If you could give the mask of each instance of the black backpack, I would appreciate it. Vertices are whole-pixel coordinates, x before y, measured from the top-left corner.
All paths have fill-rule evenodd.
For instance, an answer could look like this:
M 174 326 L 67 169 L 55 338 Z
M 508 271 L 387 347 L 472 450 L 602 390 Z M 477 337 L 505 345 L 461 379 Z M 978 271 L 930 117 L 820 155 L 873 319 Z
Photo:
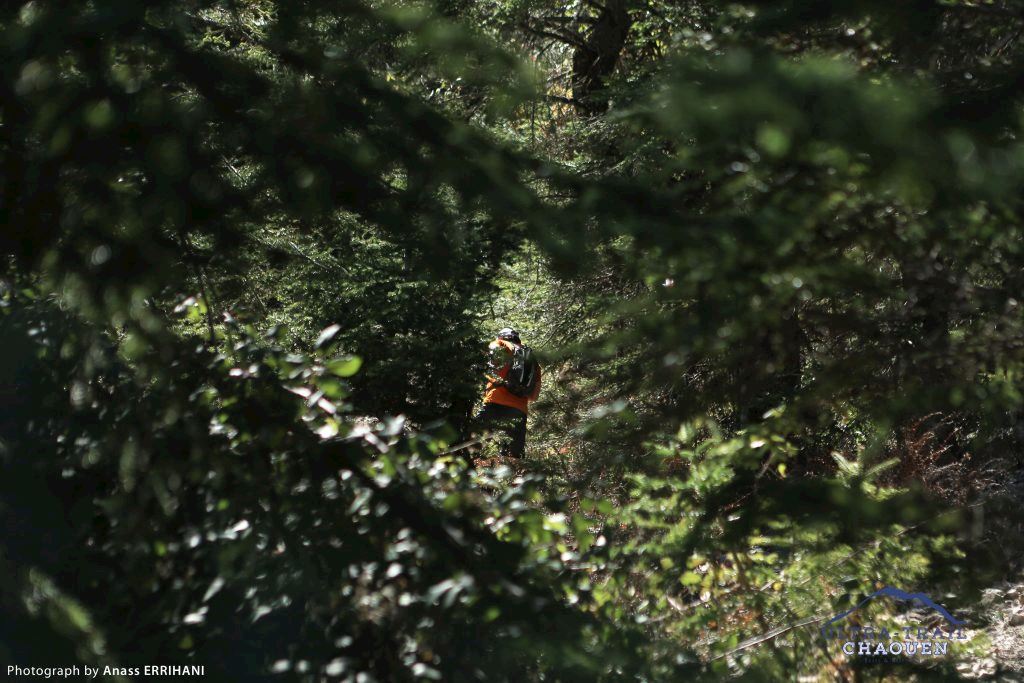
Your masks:
M 523 345 L 518 345 L 515 349 L 509 364 L 509 369 L 504 381 L 505 388 L 514 395 L 520 397 L 527 397 L 532 393 L 537 381 L 538 368 L 530 347 Z

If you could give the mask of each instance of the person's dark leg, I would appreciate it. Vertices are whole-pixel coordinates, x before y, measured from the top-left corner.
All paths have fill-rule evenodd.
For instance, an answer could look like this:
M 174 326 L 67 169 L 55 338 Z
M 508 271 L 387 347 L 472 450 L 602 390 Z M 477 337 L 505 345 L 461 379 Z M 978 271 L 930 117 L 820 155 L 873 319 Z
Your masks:
M 499 429 L 507 416 L 505 412 L 506 406 L 492 403 L 486 403 L 474 417 L 471 426 L 471 431 L 477 436 L 481 431 Z
M 488 402 L 478 414 L 476 419 L 477 427 L 502 432 L 505 437 L 500 447 L 500 454 L 504 456 L 522 457 L 525 446 L 525 426 L 526 416 L 523 412 L 511 407 Z
M 521 458 L 525 456 L 527 416 L 523 413 L 522 416 L 516 419 L 511 436 L 510 455 L 516 458 Z

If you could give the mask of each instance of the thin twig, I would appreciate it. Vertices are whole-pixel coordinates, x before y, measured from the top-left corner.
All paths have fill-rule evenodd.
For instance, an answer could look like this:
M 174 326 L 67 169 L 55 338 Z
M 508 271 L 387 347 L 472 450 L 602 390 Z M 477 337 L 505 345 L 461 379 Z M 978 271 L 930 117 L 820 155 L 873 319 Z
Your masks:
M 481 444 L 483 440 L 482 436 L 468 441 L 464 442 L 438 454 L 441 456 L 449 455 L 473 446 Z
M 825 614 L 806 618 L 795 623 L 778 627 L 771 630 L 766 633 L 755 636 L 744 641 L 731 650 L 711 658 L 712 662 L 732 655 L 743 650 L 756 646 L 769 641 L 794 629 L 814 623 L 822 621 L 830 616 Z

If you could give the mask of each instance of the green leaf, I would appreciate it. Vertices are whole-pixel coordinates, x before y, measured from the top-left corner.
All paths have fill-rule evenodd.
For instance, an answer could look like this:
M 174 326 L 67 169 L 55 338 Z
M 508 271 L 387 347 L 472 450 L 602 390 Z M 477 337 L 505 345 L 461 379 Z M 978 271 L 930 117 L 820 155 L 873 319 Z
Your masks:
M 322 330 L 314 345 L 316 349 L 321 349 L 330 343 L 341 329 L 341 326 L 337 324 L 333 324 Z
M 702 577 L 694 572 L 690 571 L 683 574 L 680 578 L 680 583 L 685 586 L 695 586 L 700 585 L 702 581 Z
M 326 368 L 330 373 L 340 377 L 350 377 L 356 374 L 359 370 L 362 364 L 362 359 L 358 356 L 347 356 L 335 359 L 327 363 Z

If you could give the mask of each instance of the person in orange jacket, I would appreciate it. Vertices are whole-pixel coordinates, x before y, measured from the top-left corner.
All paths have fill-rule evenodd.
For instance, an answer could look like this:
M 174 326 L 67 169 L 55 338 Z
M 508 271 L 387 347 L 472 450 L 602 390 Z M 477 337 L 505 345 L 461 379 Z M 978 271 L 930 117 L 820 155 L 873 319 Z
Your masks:
M 494 375 L 489 375 L 482 408 L 474 420 L 477 425 L 505 432 L 510 437 L 510 443 L 501 447 L 501 454 L 521 458 L 525 453 L 527 417 L 529 403 L 537 399 L 541 388 L 542 373 L 540 365 L 533 357 L 531 349 L 523 344 L 517 331 L 511 328 L 502 328 L 489 346 L 491 353 L 489 364 Z

